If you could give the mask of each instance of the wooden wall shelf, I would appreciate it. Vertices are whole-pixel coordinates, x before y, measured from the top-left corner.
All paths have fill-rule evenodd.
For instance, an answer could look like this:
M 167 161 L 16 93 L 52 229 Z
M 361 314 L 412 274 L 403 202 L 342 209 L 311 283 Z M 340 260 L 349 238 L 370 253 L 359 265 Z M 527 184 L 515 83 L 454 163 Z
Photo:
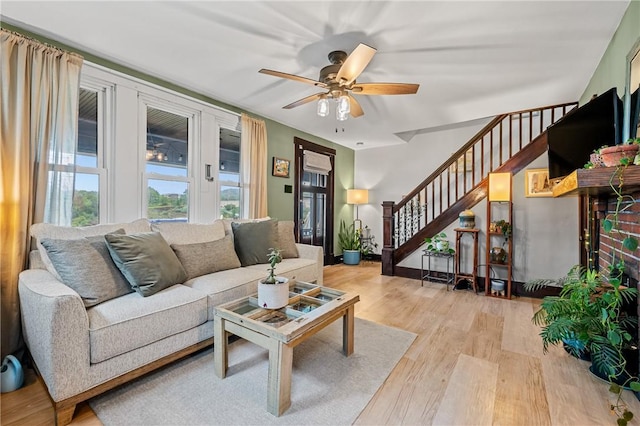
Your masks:
M 610 183 L 611 176 L 615 174 L 615 167 L 603 167 L 591 169 L 578 169 L 573 172 L 556 185 L 553 190 L 553 196 L 557 197 L 573 195 L 604 195 L 613 193 Z M 632 165 L 627 167 L 624 173 L 624 184 L 625 192 L 632 192 L 640 190 L 640 166 Z M 612 183 L 616 187 L 619 183 L 617 177 Z

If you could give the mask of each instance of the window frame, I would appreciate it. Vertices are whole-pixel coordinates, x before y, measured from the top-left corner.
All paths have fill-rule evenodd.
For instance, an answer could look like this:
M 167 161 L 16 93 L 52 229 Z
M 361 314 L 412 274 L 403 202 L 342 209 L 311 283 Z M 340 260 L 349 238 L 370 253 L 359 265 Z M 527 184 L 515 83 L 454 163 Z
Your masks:
M 100 79 L 90 76 L 82 75 L 80 81 L 79 88 L 97 93 L 97 142 L 96 163 L 96 167 L 81 166 L 75 165 L 72 167 L 56 165 L 52 168 L 57 171 L 71 171 L 77 174 L 98 175 L 98 223 L 107 223 L 110 218 L 110 213 L 108 209 L 111 188 L 108 181 L 108 151 L 107 146 L 112 146 L 113 106 L 113 85 Z M 75 182 L 74 184 L 74 195 L 75 193 Z
M 139 140 L 138 144 L 140 161 L 139 168 L 141 175 L 142 217 L 147 217 L 152 222 L 157 221 L 148 217 L 148 192 L 149 180 L 157 180 L 175 182 L 183 182 L 187 184 L 188 205 L 187 222 L 192 222 L 196 219 L 199 206 L 196 200 L 199 191 L 197 187 L 193 165 L 199 162 L 194 157 L 196 151 L 195 144 L 201 145 L 199 129 L 200 125 L 200 111 L 180 105 L 176 105 L 175 103 L 139 92 L 138 96 L 139 114 Z M 147 172 L 146 168 L 147 164 L 146 156 L 147 138 L 147 115 L 148 107 L 160 110 L 187 118 L 188 122 L 187 156 L 186 167 L 186 176 L 176 176 L 153 172 Z

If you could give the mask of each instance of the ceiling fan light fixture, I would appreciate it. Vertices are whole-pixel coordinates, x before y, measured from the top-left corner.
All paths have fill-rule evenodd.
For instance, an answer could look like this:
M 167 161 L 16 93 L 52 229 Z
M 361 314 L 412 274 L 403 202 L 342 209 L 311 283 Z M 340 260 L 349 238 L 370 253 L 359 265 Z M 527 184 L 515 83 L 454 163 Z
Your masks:
M 336 111 L 336 119 L 339 121 L 345 121 L 348 119 L 349 113 L 347 112 L 341 111 L 341 110 L 337 108 Z
M 326 97 L 322 97 L 318 100 L 317 107 L 317 115 L 321 117 L 325 117 L 329 115 L 329 102 L 327 98 Z
M 346 92 L 343 92 L 340 97 L 339 96 L 337 103 L 338 101 L 337 109 L 342 112 L 349 114 L 350 112 L 350 102 L 349 97 Z

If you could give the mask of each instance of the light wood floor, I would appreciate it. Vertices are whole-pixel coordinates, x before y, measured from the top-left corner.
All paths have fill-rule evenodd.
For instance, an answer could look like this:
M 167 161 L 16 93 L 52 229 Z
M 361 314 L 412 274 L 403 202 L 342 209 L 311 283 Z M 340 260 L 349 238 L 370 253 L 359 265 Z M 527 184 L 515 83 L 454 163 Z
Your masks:
M 380 263 L 367 262 L 357 266 L 338 265 L 324 268 L 325 285 L 359 293 L 362 300 L 356 305 L 356 317 L 417 333 L 417 338 L 357 420 L 355 424 L 370 425 L 395 424 L 418 425 L 596 425 L 615 424 L 615 418 L 610 412 L 608 386 L 588 373 L 588 363 L 568 356 L 561 348 L 555 348 L 544 355 L 537 328 L 529 321 L 539 301 L 535 299 L 520 298 L 509 301 L 477 295 L 469 291 L 446 291 L 444 285 L 427 283 L 421 288 L 420 281 L 380 275 Z M 27 425 L 53 424 L 53 411 L 44 388 L 31 374 L 25 388 L 0 396 L 2 425 Z M 78 407 L 72 425 L 101 425 L 87 404 Z M 640 416 L 640 403 L 628 392 L 625 398 L 636 416 Z

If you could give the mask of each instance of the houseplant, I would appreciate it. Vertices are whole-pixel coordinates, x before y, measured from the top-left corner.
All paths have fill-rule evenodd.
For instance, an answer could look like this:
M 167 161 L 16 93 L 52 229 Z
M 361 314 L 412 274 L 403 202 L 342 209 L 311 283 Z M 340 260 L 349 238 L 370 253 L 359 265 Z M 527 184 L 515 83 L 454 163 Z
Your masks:
M 267 269 L 269 272 L 266 278 L 262 279 L 258 282 L 258 302 L 259 306 L 269 309 L 278 309 L 286 306 L 289 300 L 289 290 L 288 279 L 283 277 L 279 277 L 275 275 L 275 266 L 282 261 L 281 250 L 274 248 L 270 248 L 267 255 L 270 267 Z
M 633 417 L 633 413 L 629 412 L 623 398 L 623 387 L 627 386 L 635 392 L 640 392 L 640 383 L 637 377 L 637 350 L 638 343 L 637 318 L 623 309 L 624 303 L 637 303 L 637 289 L 623 286 L 622 280 L 625 269 L 623 251 L 634 252 L 638 246 L 637 238 L 623 229 L 619 214 L 635 205 L 635 198 L 623 193 L 625 171 L 633 159 L 629 157 L 622 157 L 608 181 L 616 202 L 614 210 L 602 220 L 601 231 L 610 235 L 613 242 L 610 262 L 605 274 L 601 275 L 597 271 L 574 267 L 563 281 L 563 287 L 559 296 L 546 296 L 539 311 L 534 314 L 533 322 L 542 326 L 541 335 L 545 352 L 549 344 L 570 340 L 574 341 L 574 354 L 578 355 L 581 345 L 590 352 L 592 363 L 590 371 L 610 383 L 610 390 L 617 398 L 609 407 L 618 417 L 618 425 L 626 425 Z M 545 283 L 539 282 L 528 287 L 532 289 Z
M 343 253 L 343 263 L 349 265 L 357 265 L 360 261 L 360 256 L 361 242 L 359 232 L 355 230 L 355 226 L 351 223 L 348 227 L 342 219 L 341 221 L 338 236 L 339 247 L 340 247 Z
M 373 254 L 378 247 L 378 243 L 375 241 L 375 237 L 371 234 L 371 230 L 366 224 L 361 235 L 360 242 L 361 248 L 360 246 L 361 259 L 367 259 L 367 257 Z
M 424 241 L 427 245 L 425 250 L 432 252 L 452 254 L 455 253 L 455 250 L 449 247 L 451 245 L 447 239 L 446 241 L 447 235 L 443 232 L 437 234 L 432 237 L 427 237 Z
M 501 247 L 492 247 L 490 251 L 491 262 L 494 263 L 502 264 L 506 263 L 507 255 L 504 246 L 508 241 L 512 234 L 512 225 L 505 220 L 499 220 L 490 224 L 490 231 L 493 232 L 500 233 L 503 235 L 504 239 Z

